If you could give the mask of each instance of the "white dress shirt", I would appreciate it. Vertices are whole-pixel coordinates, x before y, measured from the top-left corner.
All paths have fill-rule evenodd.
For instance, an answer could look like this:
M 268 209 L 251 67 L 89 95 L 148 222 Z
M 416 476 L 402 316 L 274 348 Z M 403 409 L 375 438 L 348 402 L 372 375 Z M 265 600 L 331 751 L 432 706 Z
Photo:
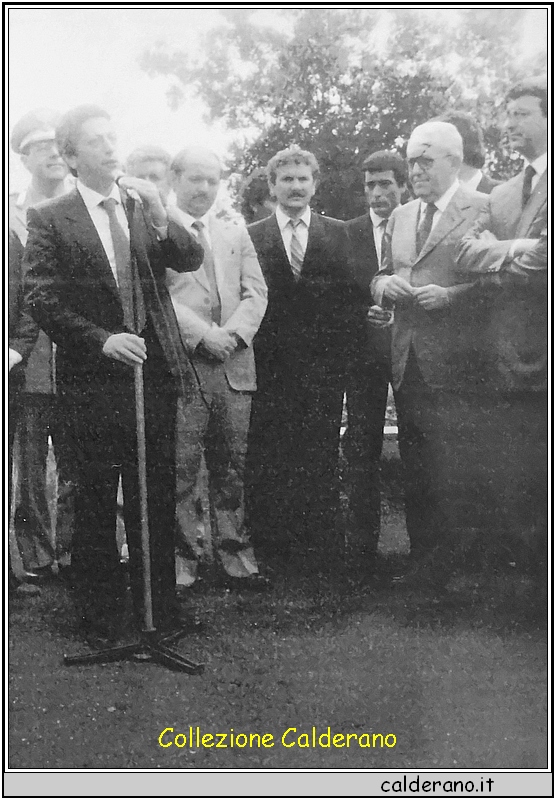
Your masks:
M 288 259 L 291 264 L 291 241 L 293 233 L 293 227 L 290 225 L 291 219 L 279 206 L 276 209 L 276 217 Z M 296 234 L 305 255 L 307 247 L 311 214 L 311 210 L 308 205 L 301 216 L 294 221 L 301 220 L 301 223 L 296 228 Z
M 198 238 L 198 230 L 192 226 L 196 222 L 200 222 L 203 226 L 203 234 L 212 250 L 212 243 L 210 233 L 210 209 L 204 216 L 197 218 L 192 216 L 175 205 L 174 208 L 177 217 L 189 233 L 197 240 Z
M 118 283 L 117 272 L 114 249 L 109 223 L 108 213 L 101 203 L 108 197 L 116 200 L 115 212 L 118 221 L 129 240 L 129 225 L 122 202 L 120 191 L 115 183 L 107 197 L 84 185 L 81 181 L 77 180 L 76 186 L 85 204 L 97 231 L 111 267 L 116 283 Z
M 464 181 L 460 180 L 461 184 L 466 188 L 470 190 L 476 191 L 478 186 L 481 181 L 483 177 L 483 173 L 480 169 L 476 169 L 476 170 L 472 177 Z

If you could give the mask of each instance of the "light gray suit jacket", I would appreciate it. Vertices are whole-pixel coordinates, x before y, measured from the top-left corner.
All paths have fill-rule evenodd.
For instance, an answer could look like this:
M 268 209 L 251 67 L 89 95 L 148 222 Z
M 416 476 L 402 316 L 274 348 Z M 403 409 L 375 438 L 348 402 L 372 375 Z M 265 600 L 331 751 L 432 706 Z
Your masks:
M 243 223 L 211 217 L 209 221 L 209 234 L 215 265 L 215 275 L 221 303 L 221 327 L 240 336 L 247 347 L 237 349 L 224 363 L 225 374 L 232 389 L 239 391 L 254 391 L 256 387 L 256 375 L 252 341 L 265 314 L 267 303 L 267 289 L 252 242 Z M 175 311 L 182 339 L 189 353 L 193 353 L 205 334 L 214 324 L 211 317 L 210 286 L 205 269 L 203 265 L 194 273 L 178 273 L 167 269 L 167 284 Z
M 414 352 L 423 378 L 428 385 L 435 387 L 458 388 L 468 378 L 470 365 L 476 360 L 475 339 L 470 311 L 473 283 L 464 283 L 456 272 L 455 253 L 461 238 L 487 203 L 488 196 L 460 187 L 455 193 L 431 233 L 420 255 L 416 251 L 416 245 L 420 200 L 415 200 L 394 210 L 391 216 L 384 236 L 382 268 L 372 281 L 371 289 L 377 302 L 381 302 L 386 277 L 396 273 L 416 287 L 434 284 L 448 289 L 449 304 L 444 308 L 427 312 L 415 302 L 396 303 L 392 336 L 392 368 L 394 388 L 399 388 L 402 382 L 411 347 Z

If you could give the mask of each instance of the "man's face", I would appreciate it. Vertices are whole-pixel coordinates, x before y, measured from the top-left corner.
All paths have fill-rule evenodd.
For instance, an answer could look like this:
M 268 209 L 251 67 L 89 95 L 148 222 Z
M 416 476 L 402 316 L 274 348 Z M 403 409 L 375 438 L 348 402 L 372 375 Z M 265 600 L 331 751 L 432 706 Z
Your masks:
M 427 202 L 435 202 L 446 192 L 455 181 L 460 165 L 455 157 L 447 154 L 443 147 L 438 142 L 424 144 L 418 141 L 412 141 L 410 137 L 407 149 L 407 159 L 409 171 L 409 178 L 416 196 Z
M 60 155 L 55 141 L 51 139 L 45 139 L 45 140 L 34 142 L 28 145 L 25 153 L 21 155 L 22 162 L 34 178 L 37 178 L 42 181 L 57 182 L 62 181 L 66 176 L 68 172 L 67 166 Z
M 157 187 L 164 203 L 166 203 L 171 189 L 170 183 L 169 170 L 164 162 L 155 159 L 138 162 L 132 165 L 128 171 L 131 176 L 143 179 L 149 181 Z
M 85 121 L 81 127 L 75 146 L 75 155 L 66 157 L 68 164 L 77 171 L 79 179 L 86 185 L 93 189 L 102 191 L 111 186 L 120 170 L 120 163 L 116 154 L 117 138 L 109 119 L 102 117 L 94 117 Z
M 384 219 L 388 219 L 393 210 L 400 204 L 403 187 L 398 185 L 393 170 L 375 171 L 373 172 L 365 171 L 365 197 L 370 208 L 379 216 Z
M 547 151 L 547 117 L 542 114 L 540 98 L 530 95 L 525 95 L 508 102 L 506 110 L 507 114 L 507 131 L 511 147 L 530 160 L 534 160 Z
M 301 215 L 314 195 L 317 187 L 310 166 L 303 164 L 293 164 L 280 167 L 276 170 L 276 182 L 270 184 L 271 193 L 275 196 L 278 204 L 284 212 L 290 216 L 297 216 Z
M 173 175 L 172 184 L 176 194 L 177 204 L 179 208 L 197 219 L 205 215 L 215 202 L 220 184 L 221 176 L 221 168 L 217 160 L 207 155 L 206 157 L 197 157 L 189 162 L 185 163 L 181 173 Z

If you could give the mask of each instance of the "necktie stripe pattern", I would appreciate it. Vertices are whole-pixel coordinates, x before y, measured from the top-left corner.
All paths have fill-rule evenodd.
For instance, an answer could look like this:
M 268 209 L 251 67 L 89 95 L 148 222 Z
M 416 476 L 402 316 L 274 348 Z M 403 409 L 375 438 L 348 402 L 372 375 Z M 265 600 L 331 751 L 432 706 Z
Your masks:
M 416 250 L 418 255 L 420 254 L 431 232 L 434 215 L 437 209 L 434 203 L 427 203 L 425 214 L 422 217 L 417 232 Z
M 204 250 L 204 256 L 203 265 L 210 286 L 211 304 L 211 315 L 214 322 L 219 325 L 221 321 L 221 303 L 216 279 L 214 258 L 207 239 L 203 231 L 204 225 L 200 220 L 196 220 L 192 226 L 197 233 L 197 237 Z
M 525 207 L 531 195 L 532 191 L 532 182 L 536 172 L 535 168 L 531 165 L 528 165 L 524 171 L 524 178 L 522 192 L 522 207 Z
M 296 228 L 301 224 L 302 220 L 290 220 L 288 224 L 292 227 L 292 235 L 290 245 L 290 262 L 296 281 L 300 278 L 304 257 L 304 253 L 302 245 L 297 235 Z
M 110 232 L 114 249 L 118 287 L 124 314 L 124 324 L 127 329 L 135 333 L 140 333 L 145 326 L 146 318 L 143 296 L 138 274 L 133 275 L 133 270 L 130 243 L 116 216 L 116 208 L 117 202 L 115 198 L 106 198 L 102 203 L 108 215 Z

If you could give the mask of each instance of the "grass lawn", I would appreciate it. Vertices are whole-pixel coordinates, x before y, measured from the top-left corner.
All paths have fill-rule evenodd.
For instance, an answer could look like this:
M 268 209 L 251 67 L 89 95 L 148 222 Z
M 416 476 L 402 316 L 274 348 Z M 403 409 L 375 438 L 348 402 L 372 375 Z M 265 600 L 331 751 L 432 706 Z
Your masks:
M 539 768 L 546 766 L 546 636 L 540 612 L 530 604 L 531 586 L 513 574 L 437 600 L 422 594 L 340 580 L 334 587 L 302 582 L 278 585 L 266 596 L 235 595 L 214 589 L 193 601 L 206 623 L 205 632 L 182 641 L 180 651 L 206 664 L 205 674 L 194 677 L 173 673 L 155 665 L 127 663 L 93 667 L 63 667 L 61 654 L 78 650 L 70 602 L 63 587 L 52 583 L 39 598 L 12 601 L 10 633 L 10 730 L 9 767 L 21 769 L 152 769 L 314 768 L 318 769 Z M 166 726 L 188 735 L 190 725 L 204 733 L 272 733 L 275 747 L 232 748 L 160 747 L 157 739 Z M 315 726 L 322 732 L 396 734 L 395 747 L 361 748 L 352 736 L 349 748 L 285 748 L 279 740 L 288 727 L 298 729 L 285 740 L 289 743 Z

